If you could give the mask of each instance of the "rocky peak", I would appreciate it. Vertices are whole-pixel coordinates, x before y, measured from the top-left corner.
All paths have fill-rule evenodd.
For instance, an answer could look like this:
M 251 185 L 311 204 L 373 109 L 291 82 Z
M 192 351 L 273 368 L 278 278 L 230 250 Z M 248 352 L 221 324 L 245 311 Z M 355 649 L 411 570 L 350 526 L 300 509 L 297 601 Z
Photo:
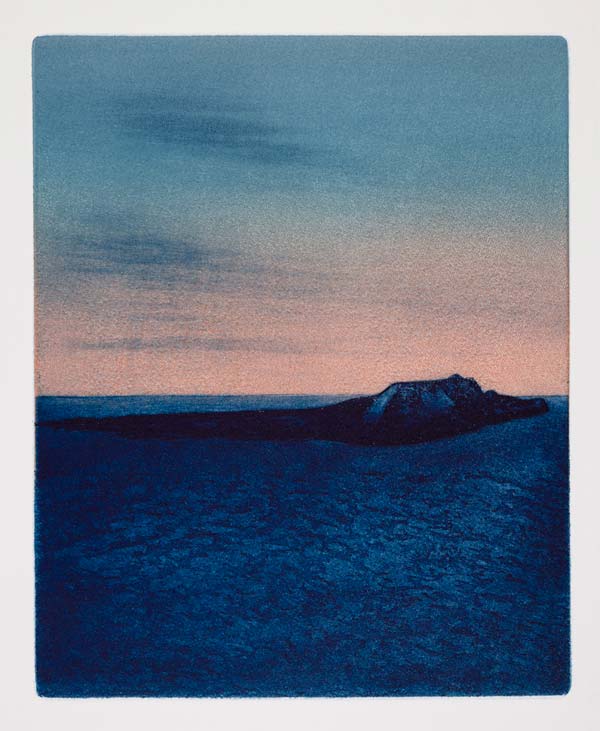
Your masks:
M 478 399 L 483 396 L 483 391 L 475 379 L 471 378 L 466 378 L 458 374 L 441 379 L 401 382 L 394 382 L 378 395 L 374 396 L 364 415 L 364 421 L 368 424 L 377 423 L 384 415 L 391 416 L 409 415 L 413 413 L 431 413 L 448 411 L 455 407 Z

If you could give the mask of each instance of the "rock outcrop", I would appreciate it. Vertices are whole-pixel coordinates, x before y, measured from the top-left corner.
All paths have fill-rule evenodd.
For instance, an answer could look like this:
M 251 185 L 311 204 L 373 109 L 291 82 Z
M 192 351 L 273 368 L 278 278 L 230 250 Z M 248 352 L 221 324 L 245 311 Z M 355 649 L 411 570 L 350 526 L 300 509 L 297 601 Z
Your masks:
M 157 438 L 165 440 L 184 438 L 220 438 L 288 440 L 318 439 L 376 445 L 412 444 L 456 435 L 477 430 L 485 426 L 545 413 L 549 407 L 543 398 L 519 398 L 482 390 L 476 380 L 456 374 L 444 379 L 394 383 L 377 395 L 354 398 L 330 405 L 313 408 L 177 414 L 137 415 L 102 418 L 81 418 L 46 423 L 54 427 L 79 430 L 107 431 L 131 438 Z
M 378 442 L 401 443 L 419 442 L 475 430 L 488 425 L 544 413 L 549 409 L 543 398 L 521 398 L 498 394 L 494 391 L 483 391 L 475 379 L 456 374 L 448 378 L 437 380 L 394 383 L 381 393 L 373 397 L 364 414 L 363 421 L 371 439 Z

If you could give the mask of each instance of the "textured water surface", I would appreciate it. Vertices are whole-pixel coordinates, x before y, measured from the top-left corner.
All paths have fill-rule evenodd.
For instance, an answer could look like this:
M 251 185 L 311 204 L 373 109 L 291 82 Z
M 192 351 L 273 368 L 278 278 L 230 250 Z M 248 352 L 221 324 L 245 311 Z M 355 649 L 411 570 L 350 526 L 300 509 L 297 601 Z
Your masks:
M 227 440 L 129 440 L 109 434 L 67 432 L 38 426 L 36 510 L 38 690 L 45 695 L 382 695 L 563 693 L 569 685 L 568 487 L 567 400 L 554 397 L 548 414 L 485 428 L 479 432 L 415 446 L 371 447 L 316 441 L 276 443 Z M 68 414 L 83 415 L 80 405 Z

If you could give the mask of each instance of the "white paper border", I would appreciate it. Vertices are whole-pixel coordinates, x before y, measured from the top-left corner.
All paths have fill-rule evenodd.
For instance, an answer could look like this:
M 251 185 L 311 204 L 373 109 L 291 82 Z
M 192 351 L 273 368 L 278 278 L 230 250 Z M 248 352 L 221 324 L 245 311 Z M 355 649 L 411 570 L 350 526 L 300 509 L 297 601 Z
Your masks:
M 594 1 L 507 0 L 503 2 L 423 0 L 418 2 L 319 0 L 289 3 L 274 0 L 193 2 L 144 0 L 108 0 L 94 4 L 66 0 L 17 2 L 4 3 L 1 16 L 2 134 L 2 254 L 0 298 L 4 349 L 0 359 L 2 475 L 1 576 L 2 583 L 1 714 L 4 728 L 52 731 L 116 729 L 245 729 L 258 731 L 308 729 L 448 729 L 500 731 L 600 728 L 599 678 L 600 554 L 600 483 L 593 459 L 598 429 L 598 250 L 600 243 L 600 200 L 597 182 L 600 165 L 599 100 L 598 96 L 600 5 Z M 38 34 L 123 34 L 186 35 L 221 34 L 562 35 L 568 40 L 570 69 L 571 368 L 571 523 L 573 686 L 568 696 L 539 698 L 262 699 L 248 700 L 164 699 L 42 700 L 35 695 L 33 668 L 33 488 L 32 245 L 31 42 Z

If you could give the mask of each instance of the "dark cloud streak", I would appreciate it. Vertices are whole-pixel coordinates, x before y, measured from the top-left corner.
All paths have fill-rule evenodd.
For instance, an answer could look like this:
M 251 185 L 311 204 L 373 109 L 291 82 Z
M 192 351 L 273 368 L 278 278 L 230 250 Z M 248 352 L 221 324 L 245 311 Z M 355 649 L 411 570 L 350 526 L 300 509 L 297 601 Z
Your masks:
M 215 351 L 240 351 L 274 353 L 302 353 L 306 350 L 301 346 L 280 340 L 256 338 L 196 337 L 174 336 L 167 336 L 158 338 L 121 338 L 95 341 L 71 340 L 70 344 L 72 348 L 80 350 L 100 350 L 151 351 L 190 350 Z
M 216 271 L 230 266 L 229 262 L 234 255 L 231 251 L 173 237 L 169 238 L 135 233 L 128 235 L 115 236 L 98 232 L 88 236 L 77 236 L 72 239 L 68 254 L 67 269 L 73 272 L 92 275 L 128 276 L 143 282 L 159 281 L 164 283 L 192 279 L 199 271 Z
M 115 104 L 116 116 L 114 124 L 126 135 L 148 142 L 184 148 L 188 152 L 204 154 L 223 154 L 265 165 L 296 165 L 328 167 L 335 168 L 343 164 L 341 151 L 307 143 L 299 140 L 299 131 L 263 120 L 259 110 L 249 106 L 238 105 L 228 100 L 218 102 L 190 97 L 166 97 L 159 94 L 154 97 L 150 95 L 142 95 L 124 102 L 120 100 Z

